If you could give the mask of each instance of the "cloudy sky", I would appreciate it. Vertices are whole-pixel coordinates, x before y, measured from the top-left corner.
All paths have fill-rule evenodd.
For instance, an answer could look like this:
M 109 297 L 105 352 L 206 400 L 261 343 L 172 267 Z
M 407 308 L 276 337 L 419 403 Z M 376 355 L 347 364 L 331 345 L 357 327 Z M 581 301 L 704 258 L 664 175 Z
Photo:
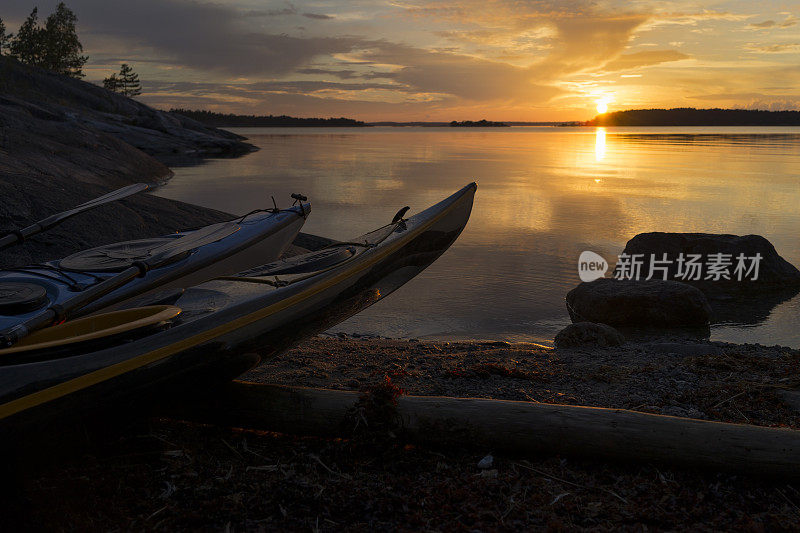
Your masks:
M 89 58 L 86 80 L 97 82 L 127 61 L 139 72 L 145 91 L 140 100 L 159 107 L 187 107 L 248 114 L 289 114 L 299 116 L 347 116 L 365 120 L 584 120 L 595 115 L 598 102 L 606 102 L 610 110 L 646 107 L 736 107 L 770 109 L 800 109 L 800 1 L 708 1 L 456 0 L 434 1 L 411 0 L 301 1 L 218 0 L 214 2 L 179 0 L 67 0 L 79 19 L 79 32 Z M 43 19 L 54 8 L 55 1 L 2 0 L 0 14 L 12 32 L 36 4 Z

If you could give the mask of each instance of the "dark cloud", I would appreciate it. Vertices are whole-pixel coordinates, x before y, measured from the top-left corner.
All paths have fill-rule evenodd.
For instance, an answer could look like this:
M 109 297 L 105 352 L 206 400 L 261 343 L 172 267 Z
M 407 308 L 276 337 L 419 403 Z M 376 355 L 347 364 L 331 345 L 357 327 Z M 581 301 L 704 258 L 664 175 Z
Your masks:
M 321 20 L 328 20 L 333 19 L 336 17 L 329 15 L 324 14 L 308 13 L 303 13 L 302 16 L 307 18 Z
M 364 45 L 364 40 L 356 37 L 321 37 L 299 38 L 283 34 L 253 33 L 246 24 L 250 15 L 226 5 L 183 0 L 139 0 L 127 2 L 109 2 L 105 0 L 71 0 L 69 4 L 79 18 L 79 31 L 137 46 L 149 47 L 157 50 L 163 62 L 199 69 L 216 71 L 243 76 L 262 74 L 285 74 L 319 56 L 348 52 L 355 47 Z M 21 0 L 4 0 L 3 11 L 24 17 L 30 9 L 30 2 Z M 55 2 L 41 2 L 40 14 L 49 13 Z M 291 3 L 284 8 L 273 10 L 274 15 L 295 9 Z
M 295 15 L 298 13 L 298 9 L 290 2 L 286 2 L 286 6 L 282 8 L 263 10 L 248 10 L 239 12 L 243 15 L 248 17 L 255 16 L 265 16 L 269 17 L 291 15 Z
M 324 68 L 302 68 L 295 71 L 300 74 L 321 75 L 329 75 L 337 77 L 341 79 L 352 79 L 356 78 L 367 79 L 377 79 L 381 78 L 388 79 L 392 79 L 397 77 L 396 73 L 386 72 L 360 72 L 350 69 L 339 70 Z
M 354 70 L 347 69 L 343 70 L 339 70 L 319 68 L 302 68 L 295 71 L 300 74 L 319 75 L 331 75 L 343 79 L 352 79 L 362 77 Z
M 227 94 L 233 96 L 241 96 L 246 95 L 255 96 L 262 93 L 309 94 L 319 91 L 333 90 L 342 91 L 362 91 L 370 89 L 380 89 L 404 92 L 408 92 L 409 88 L 398 85 L 381 83 L 343 83 L 320 81 L 268 81 L 238 84 L 206 82 L 175 82 L 153 81 L 147 84 L 148 93 L 177 93 L 198 95 L 209 94 Z

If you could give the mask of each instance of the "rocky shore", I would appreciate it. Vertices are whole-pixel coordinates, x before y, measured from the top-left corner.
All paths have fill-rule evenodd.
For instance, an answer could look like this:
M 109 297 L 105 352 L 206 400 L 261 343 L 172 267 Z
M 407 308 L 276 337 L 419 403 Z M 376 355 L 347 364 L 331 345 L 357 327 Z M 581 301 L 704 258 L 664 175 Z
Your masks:
M 442 450 L 407 445 L 399 435 L 355 435 L 350 439 L 322 439 L 241 429 L 226 429 L 159 418 L 131 429 L 122 440 L 95 443 L 79 458 L 29 479 L 25 490 L 36 524 L 45 528 L 64 527 L 66 516 L 70 529 L 141 529 L 169 531 L 191 529 L 356 531 L 372 530 L 481 531 L 554 530 L 791 530 L 800 520 L 800 486 L 791 480 L 766 479 L 645 464 L 592 461 L 555 454 L 508 455 L 473 449 L 467 441 Z M 344 336 L 317 336 L 242 378 L 252 381 L 361 391 L 388 378 L 408 394 L 464 396 L 624 408 L 652 413 L 767 426 L 799 428 L 800 417 L 786 391 L 796 385 L 800 351 L 787 348 L 686 341 L 631 343 L 616 347 L 554 350 L 535 345 L 497 342 L 421 342 Z
M 175 157 L 231 156 L 249 152 L 253 148 L 240 137 L 225 131 L 208 127 L 186 118 L 159 111 L 89 83 L 61 76 L 0 56 L 0 199 L 0 231 L 24 225 L 127 184 L 138 182 L 155 183 L 170 177 L 172 173 L 163 162 Z M 0 267 L 35 262 L 62 256 L 80 249 L 116 241 L 154 236 L 184 228 L 207 224 L 229 218 L 228 214 L 146 194 L 141 195 L 89 212 L 31 240 L 26 246 L 5 250 L 0 259 Z

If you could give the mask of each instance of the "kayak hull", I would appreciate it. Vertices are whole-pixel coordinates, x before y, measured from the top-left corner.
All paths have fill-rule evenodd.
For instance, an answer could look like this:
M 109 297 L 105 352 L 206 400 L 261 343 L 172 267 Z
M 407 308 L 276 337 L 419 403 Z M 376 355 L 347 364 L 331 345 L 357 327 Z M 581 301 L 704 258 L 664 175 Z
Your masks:
M 327 329 L 388 295 L 427 267 L 447 249 L 462 231 L 470 215 L 475 186 L 471 184 L 439 204 L 396 226 L 377 245 L 366 247 L 352 258 L 332 267 L 288 280 L 285 286 L 276 287 L 267 283 L 267 277 L 235 278 L 211 281 L 187 290 L 175 304 L 184 310 L 184 322 L 162 332 L 126 345 L 57 360 L 0 367 L 0 427 L 20 442 L 42 425 L 79 416 L 92 418 L 103 412 L 117 417 L 124 413 L 144 414 L 147 408 L 163 408 L 165 403 L 185 401 L 187 394 L 213 390 L 213 385 L 232 379 L 288 349 L 304 338 Z

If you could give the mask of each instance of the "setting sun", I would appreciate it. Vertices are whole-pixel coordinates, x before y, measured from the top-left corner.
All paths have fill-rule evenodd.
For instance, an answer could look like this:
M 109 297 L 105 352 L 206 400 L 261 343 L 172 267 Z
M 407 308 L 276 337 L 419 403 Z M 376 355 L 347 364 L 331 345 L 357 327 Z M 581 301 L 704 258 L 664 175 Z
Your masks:
M 607 112 L 608 107 L 606 102 L 604 101 L 599 101 L 597 104 L 596 108 L 598 113 L 603 114 Z

